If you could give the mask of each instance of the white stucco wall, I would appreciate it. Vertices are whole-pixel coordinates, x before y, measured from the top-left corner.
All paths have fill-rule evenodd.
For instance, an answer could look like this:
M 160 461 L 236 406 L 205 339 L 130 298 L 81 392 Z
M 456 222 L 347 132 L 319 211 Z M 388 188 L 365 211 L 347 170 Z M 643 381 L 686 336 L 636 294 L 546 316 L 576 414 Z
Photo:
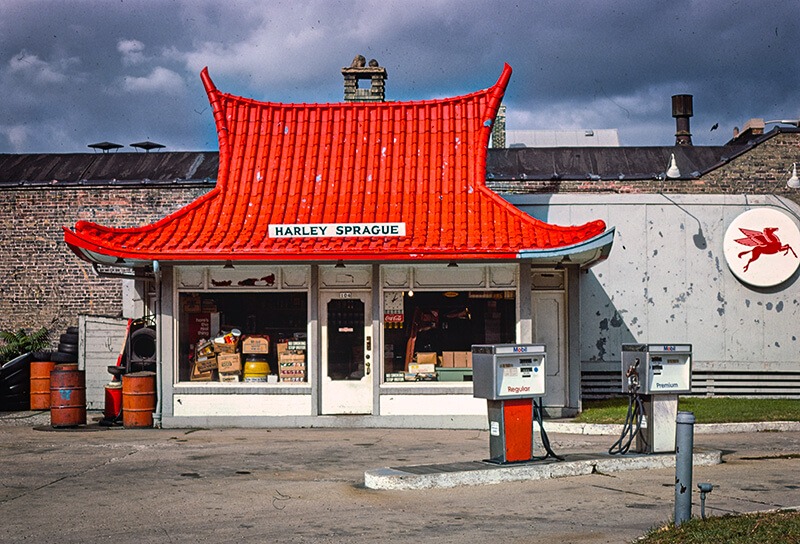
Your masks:
M 792 202 L 769 195 L 549 195 L 504 195 L 508 200 L 535 217 L 556 224 L 579 224 L 599 218 L 616 228 L 616 238 L 609 258 L 580 276 L 581 326 L 580 351 L 583 364 L 620 361 L 620 344 L 630 342 L 688 342 L 693 345 L 695 363 L 710 368 L 742 367 L 767 370 L 797 365 L 800 355 L 800 319 L 800 284 L 797 273 L 786 282 L 774 288 L 760 289 L 743 284 L 731 273 L 723 254 L 723 237 L 730 222 L 741 213 L 758 206 L 770 206 L 784 211 L 798 223 L 800 209 Z

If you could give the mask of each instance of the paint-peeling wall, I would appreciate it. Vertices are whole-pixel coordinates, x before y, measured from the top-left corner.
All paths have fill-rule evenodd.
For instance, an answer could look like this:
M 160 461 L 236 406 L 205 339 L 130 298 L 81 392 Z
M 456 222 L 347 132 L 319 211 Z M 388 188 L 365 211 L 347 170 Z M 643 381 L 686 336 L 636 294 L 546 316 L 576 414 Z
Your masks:
M 723 237 L 730 222 L 741 213 L 758 206 L 770 206 L 781 209 L 800 223 L 800 208 L 795 203 L 769 195 L 566 195 L 530 195 L 508 196 L 509 200 L 535 217 L 557 224 L 577 224 L 599 218 L 616 228 L 616 238 L 609 258 L 581 276 L 580 348 L 583 367 L 595 364 L 619 364 L 621 344 L 629 342 L 687 342 L 693 345 L 695 366 L 721 369 L 739 366 L 765 370 L 796 365 L 800 356 L 800 283 L 797 273 L 784 284 L 768 289 L 757 289 L 741 283 L 729 270 L 723 254 Z M 787 258 L 778 253 L 769 258 Z

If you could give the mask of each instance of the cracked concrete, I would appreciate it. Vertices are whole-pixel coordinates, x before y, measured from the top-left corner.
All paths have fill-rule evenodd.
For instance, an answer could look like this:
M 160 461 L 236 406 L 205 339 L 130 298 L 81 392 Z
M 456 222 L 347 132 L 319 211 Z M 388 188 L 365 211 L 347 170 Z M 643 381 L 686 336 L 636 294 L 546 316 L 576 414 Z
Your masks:
M 488 454 L 488 433 L 483 431 L 355 429 L 101 429 L 55 432 L 33 429 L 41 424 L 10 425 L 0 416 L 0 542 L 73 543 L 111 541 L 117 544 L 180 542 L 349 542 L 450 543 L 502 541 L 512 542 L 607 543 L 630 542 L 654 526 L 668 522 L 674 510 L 674 468 L 662 468 L 594 473 L 555 479 L 515 481 L 485 486 L 399 491 L 366 489 L 363 474 L 372 468 L 444 462 L 471 463 Z M 721 451 L 722 464 L 694 467 L 694 516 L 699 516 L 698 482 L 712 482 L 716 487 L 706 500 L 707 516 L 800 506 L 800 431 L 695 434 L 695 447 Z M 594 454 L 608 450 L 615 436 L 557 433 L 547 429 L 555 452 L 564 455 Z

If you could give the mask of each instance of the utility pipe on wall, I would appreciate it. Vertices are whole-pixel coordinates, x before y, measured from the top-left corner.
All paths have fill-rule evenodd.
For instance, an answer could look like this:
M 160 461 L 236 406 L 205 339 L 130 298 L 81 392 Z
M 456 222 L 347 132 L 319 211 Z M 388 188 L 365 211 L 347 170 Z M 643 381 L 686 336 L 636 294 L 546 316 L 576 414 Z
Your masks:
M 153 271 L 155 279 L 155 285 L 156 297 L 155 304 L 156 326 L 156 406 L 153 418 L 155 428 L 161 428 L 162 420 L 162 384 L 163 380 L 162 363 L 162 331 L 161 304 L 162 300 L 161 285 L 161 272 L 159 260 L 153 260 Z

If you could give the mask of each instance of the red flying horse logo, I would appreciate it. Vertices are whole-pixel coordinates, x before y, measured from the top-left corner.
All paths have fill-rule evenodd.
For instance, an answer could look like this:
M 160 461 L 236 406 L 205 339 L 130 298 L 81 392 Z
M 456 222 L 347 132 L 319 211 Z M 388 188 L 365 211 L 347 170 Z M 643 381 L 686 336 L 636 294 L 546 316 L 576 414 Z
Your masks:
M 743 268 L 745 273 L 748 269 L 749 265 L 759 258 L 763 254 L 775 254 L 783 250 L 785 256 L 790 250 L 796 259 L 797 255 L 790 245 L 786 244 L 782 244 L 778 236 L 774 234 L 779 228 L 767 227 L 761 231 L 757 231 L 741 228 L 738 229 L 747 237 L 733 240 L 739 244 L 752 247 L 753 249 L 739 253 L 737 257 L 741 258 L 746 254 L 751 253 L 750 259 Z

